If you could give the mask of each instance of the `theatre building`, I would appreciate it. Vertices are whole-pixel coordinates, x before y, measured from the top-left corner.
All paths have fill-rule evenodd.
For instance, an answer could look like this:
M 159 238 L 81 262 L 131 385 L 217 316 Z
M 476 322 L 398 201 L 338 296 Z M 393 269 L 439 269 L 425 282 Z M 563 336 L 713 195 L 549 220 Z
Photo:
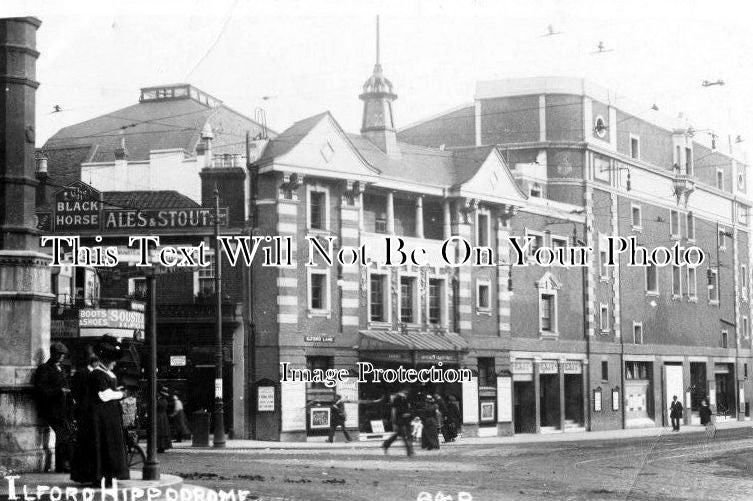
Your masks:
M 514 379 L 514 432 L 580 429 L 592 430 L 668 425 L 668 406 L 675 394 L 685 405 L 684 422 L 697 424 L 700 401 L 706 398 L 720 419 L 749 419 L 753 388 L 749 376 L 751 360 L 750 321 L 750 225 L 749 168 L 733 143 L 681 120 L 663 116 L 649 105 L 640 106 L 608 90 L 581 79 L 552 77 L 479 82 L 473 102 L 401 129 L 398 135 L 400 141 L 430 147 L 445 145 L 446 149 L 496 146 L 529 202 L 512 220 L 512 233 L 529 234 L 545 245 L 569 245 L 578 240 L 595 249 L 592 265 L 584 270 L 553 268 L 543 284 L 534 268 L 514 268 L 510 351 L 497 354 Z M 706 254 L 702 265 L 627 266 L 629 252 L 622 253 L 616 266 L 608 265 L 609 237 L 635 237 L 636 244 L 647 249 L 697 246 Z M 550 204 L 582 218 L 573 226 L 528 215 L 535 204 Z

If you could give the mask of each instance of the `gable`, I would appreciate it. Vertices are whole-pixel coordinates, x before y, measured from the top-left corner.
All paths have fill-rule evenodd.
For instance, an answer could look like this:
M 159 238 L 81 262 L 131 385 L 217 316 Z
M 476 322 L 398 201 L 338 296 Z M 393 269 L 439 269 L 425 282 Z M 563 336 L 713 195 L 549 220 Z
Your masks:
M 273 159 L 272 165 L 274 170 L 281 170 L 297 172 L 307 175 L 313 175 L 321 177 L 357 179 L 370 179 L 375 176 L 375 172 L 367 163 L 354 147 L 350 141 L 330 115 L 326 113 L 318 123 L 314 126 L 287 151 L 281 155 Z
M 524 205 L 527 198 L 521 190 L 501 157 L 496 150 L 492 150 L 475 174 L 458 188 L 458 195 L 511 205 L 520 206 Z
M 537 283 L 538 288 L 544 291 L 552 291 L 557 290 L 561 288 L 561 284 L 554 276 L 551 272 L 546 272 Z

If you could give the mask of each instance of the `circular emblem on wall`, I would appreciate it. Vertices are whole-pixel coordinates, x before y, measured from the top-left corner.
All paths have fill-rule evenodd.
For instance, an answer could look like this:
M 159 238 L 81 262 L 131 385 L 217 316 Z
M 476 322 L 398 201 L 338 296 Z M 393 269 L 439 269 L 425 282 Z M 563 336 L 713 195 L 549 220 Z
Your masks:
M 605 138 L 607 131 L 607 127 L 604 120 L 602 116 L 597 116 L 595 121 L 594 130 L 595 134 L 600 138 Z

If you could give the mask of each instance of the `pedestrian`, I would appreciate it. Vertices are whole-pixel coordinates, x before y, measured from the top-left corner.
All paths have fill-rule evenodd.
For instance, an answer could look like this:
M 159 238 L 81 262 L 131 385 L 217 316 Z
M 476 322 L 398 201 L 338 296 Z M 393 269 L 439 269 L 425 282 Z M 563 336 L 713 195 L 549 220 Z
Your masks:
M 716 428 L 714 423 L 713 414 L 707 403 L 705 399 L 701 401 L 701 406 L 699 410 L 699 413 L 701 424 L 706 427 L 706 435 L 708 439 L 714 439 L 716 432 Z
M 124 480 L 129 479 L 129 471 L 126 458 L 126 449 L 120 401 L 125 395 L 113 371 L 117 362 L 122 356 L 122 346 L 113 336 L 105 335 L 95 348 L 95 354 L 99 357 L 100 361 L 96 368 L 90 372 L 87 381 L 87 407 L 82 413 L 86 418 L 79 430 L 76 454 L 70 479 L 80 483 L 86 483 L 98 486 L 104 482 L 105 486 L 111 485 L 113 479 Z
M 98 356 L 94 354 L 91 346 L 87 346 L 84 364 L 79 367 L 72 376 L 71 383 L 71 393 L 73 397 L 74 407 L 74 416 L 77 426 L 79 426 L 86 421 L 86 414 L 88 411 L 88 397 L 87 384 L 90 373 L 99 365 L 100 361 Z
M 414 442 L 418 441 L 422 437 L 423 429 L 423 424 L 419 416 L 415 416 L 411 422 L 412 440 Z
M 345 425 L 347 415 L 345 409 L 344 405 L 347 401 L 339 394 L 335 394 L 334 400 L 330 407 L 331 412 L 330 421 L 330 427 L 328 439 L 328 442 L 333 443 L 335 433 L 338 427 L 342 427 L 343 434 L 347 443 L 351 441 L 351 439 Z
M 176 442 L 180 443 L 184 437 L 190 437 L 191 433 L 184 410 L 182 402 L 179 397 L 179 395 L 176 391 L 172 396 L 172 400 L 170 418 L 170 425 L 173 433 L 173 437 Z
M 414 455 L 410 434 L 410 424 L 412 417 L 406 390 L 401 390 L 390 397 L 390 412 L 392 427 L 392 435 L 381 444 L 385 454 L 388 454 L 389 448 L 399 435 L 405 444 L 408 456 L 410 457 Z
M 455 441 L 460 433 L 462 421 L 459 404 L 456 395 L 450 394 L 448 398 L 447 409 L 447 425 L 451 439 L 450 441 Z
M 439 449 L 438 428 L 438 423 L 441 422 L 441 415 L 437 403 L 432 395 L 426 395 L 426 404 L 422 412 L 423 429 L 422 434 L 422 448 L 429 450 Z
M 73 402 L 68 378 L 60 364 L 69 352 L 66 346 L 58 341 L 50 345 L 50 356 L 48 360 L 37 368 L 34 377 L 34 384 L 39 415 L 52 430 L 55 435 L 55 472 L 70 472 L 71 462 L 73 455 L 73 444 L 75 433 L 72 413 L 73 409 Z M 49 470 L 49 464 L 45 470 Z
M 669 409 L 670 411 L 670 417 L 673 429 L 673 431 L 680 431 L 680 421 L 683 415 L 683 407 L 677 396 L 675 395 Z
M 168 388 L 163 385 L 160 389 L 157 401 L 157 452 L 162 453 L 167 449 L 172 447 L 170 424 L 168 416 L 168 409 L 170 393 Z

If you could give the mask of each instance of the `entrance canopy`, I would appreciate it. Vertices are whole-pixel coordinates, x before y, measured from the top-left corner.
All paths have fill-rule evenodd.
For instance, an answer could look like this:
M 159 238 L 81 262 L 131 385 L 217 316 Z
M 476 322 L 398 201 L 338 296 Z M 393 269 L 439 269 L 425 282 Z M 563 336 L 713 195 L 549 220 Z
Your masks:
M 441 361 L 447 363 L 459 363 L 462 353 L 468 352 L 468 342 L 458 334 L 450 333 L 438 333 L 425 331 L 415 332 L 404 332 L 373 330 L 360 331 L 359 350 L 364 357 L 395 362 L 430 363 Z

